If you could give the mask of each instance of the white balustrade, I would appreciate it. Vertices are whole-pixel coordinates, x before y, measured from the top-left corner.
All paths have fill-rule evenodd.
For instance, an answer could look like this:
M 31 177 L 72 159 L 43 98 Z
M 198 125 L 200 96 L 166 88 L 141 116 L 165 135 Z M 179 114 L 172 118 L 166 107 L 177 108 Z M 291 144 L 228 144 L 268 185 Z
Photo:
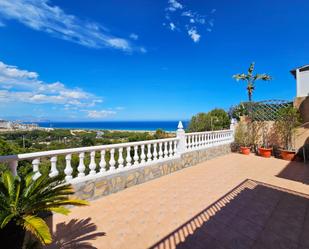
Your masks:
M 90 162 L 89 167 L 90 171 L 89 174 L 91 175 L 95 175 L 96 173 L 96 168 L 95 155 L 95 151 L 91 151 L 90 154 Z
M 105 150 L 101 150 L 101 156 L 99 164 L 100 168 L 100 173 L 102 173 L 106 172 L 106 163 L 105 154 L 106 154 Z
M 17 174 L 18 161 L 27 160 L 32 162 L 34 177 L 36 179 L 41 176 L 40 167 L 40 162 L 50 163 L 50 171 L 49 176 L 53 177 L 59 174 L 58 168 L 65 168 L 61 173 L 64 173 L 66 181 L 74 183 L 84 181 L 98 177 L 116 173 L 119 171 L 128 170 L 134 168 L 147 166 L 155 163 L 180 157 L 182 154 L 192 150 L 198 150 L 224 144 L 230 144 L 233 140 L 233 130 L 211 131 L 203 132 L 187 133 L 186 134 L 180 121 L 176 135 L 176 137 L 172 138 L 126 143 L 105 145 L 77 148 L 56 150 L 31 153 L 7 156 L 0 156 L 0 163 L 8 163 L 9 167 L 14 174 Z M 96 155 L 100 155 L 99 163 L 96 162 Z M 78 162 L 71 159 L 78 157 Z M 99 172 L 96 171 L 99 166 Z
M 66 166 L 64 172 L 66 176 L 65 178 L 68 182 L 69 181 L 74 177 L 72 177 L 73 169 L 71 165 L 71 160 L 72 156 L 71 154 L 67 154 L 65 157 L 66 162 Z

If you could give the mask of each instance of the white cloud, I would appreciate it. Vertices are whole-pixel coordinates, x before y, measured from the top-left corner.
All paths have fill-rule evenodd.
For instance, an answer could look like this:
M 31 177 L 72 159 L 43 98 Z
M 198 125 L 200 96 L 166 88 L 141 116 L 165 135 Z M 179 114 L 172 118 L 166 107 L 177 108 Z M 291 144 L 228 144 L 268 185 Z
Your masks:
M 87 113 L 87 117 L 91 118 L 92 119 L 102 119 L 107 117 L 112 116 L 116 114 L 116 112 L 111 110 L 85 110 Z
M 170 11 L 172 11 L 172 12 L 177 10 L 178 9 L 182 9 L 183 7 L 183 5 L 179 2 L 175 0 L 170 0 L 168 1 L 169 5 L 167 9 Z
M 192 28 L 188 30 L 188 34 L 195 43 L 198 42 L 199 42 L 201 36 L 199 35 L 201 34 L 198 34 L 196 29 L 194 28 Z
M 169 26 L 172 31 L 176 29 L 176 27 L 174 23 L 172 22 L 168 24 L 170 25 Z
M 211 32 L 214 25 L 214 19 L 207 19 L 216 12 L 216 9 L 212 9 L 209 15 L 202 15 L 197 12 L 190 9 L 179 1 L 173 0 L 167 0 L 167 8 L 165 8 L 165 18 L 168 22 L 162 25 L 173 31 L 176 29 L 180 32 L 186 32 L 193 41 L 195 43 L 199 42 L 202 36 L 201 33 Z M 180 9 L 182 11 L 176 11 Z M 177 29 L 175 24 L 175 23 L 177 24 Z
M 138 40 L 139 36 L 136 34 L 135 33 L 131 33 L 129 37 L 134 40 Z
M 25 25 L 35 30 L 45 32 L 55 37 L 82 45 L 91 48 L 102 48 L 106 47 L 123 50 L 124 51 L 132 51 L 137 49 L 127 40 L 111 34 L 103 27 L 99 23 L 85 21 L 81 20 L 77 17 L 66 13 L 58 6 L 52 6 L 49 0 L 0 0 L 0 12 L 2 19 L 11 19 L 16 20 Z
M 18 67 L 6 64 L 0 61 L 0 102 L 16 102 L 40 104 L 54 104 L 70 106 L 75 106 L 86 107 L 93 106 L 97 103 L 103 102 L 102 100 L 94 95 L 79 88 L 69 88 L 60 82 L 49 83 L 39 80 L 39 76 L 38 73 L 18 68 Z

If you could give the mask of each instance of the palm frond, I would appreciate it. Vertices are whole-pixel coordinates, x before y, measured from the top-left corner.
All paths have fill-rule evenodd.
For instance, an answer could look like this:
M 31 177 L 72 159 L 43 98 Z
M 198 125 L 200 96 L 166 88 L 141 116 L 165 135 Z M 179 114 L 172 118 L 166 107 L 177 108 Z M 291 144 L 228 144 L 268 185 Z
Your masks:
M 272 77 L 266 74 L 258 74 L 254 76 L 254 80 L 259 80 L 268 81 L 272 79 Z
M 250 65 L 249 69 L 248 70 L 248 74 L 251 78 L 255 67 L 255 62 L 252 62 Z
M 0 228 L 3 229 L 12 219 L 13 217 L 14 219 L 15 214 L 11 213 L 12 214 L 8 214 L 2 218 L 2 216 L 0 220 L 1 220 L 1 223 Z
M 42 243 L 46 245 L 51 243 L 52 242 L 52 238 L 48 227 L 44 220 L 36 216 L 30 215 L 27 215 L 23 216 L 23 225 L 25 229 L 35 235 Z

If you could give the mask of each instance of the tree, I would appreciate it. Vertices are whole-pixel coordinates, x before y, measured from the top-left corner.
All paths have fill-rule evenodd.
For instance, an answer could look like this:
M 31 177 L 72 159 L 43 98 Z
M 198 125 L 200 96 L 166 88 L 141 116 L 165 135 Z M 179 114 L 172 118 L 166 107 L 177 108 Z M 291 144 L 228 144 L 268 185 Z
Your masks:
M 246 82 L 247 84 L 247 90 L 249 102 L 253 101 L 252 100 L 253 91 L 255 90 L 255 82 L 259 80 L 268 81 L 272 79 L 271 76 L 270 76 L 266 74 L 255 74 L 254 76 L 253 72 L 255 67 L 255 64 L 256 63 L 252 62 L 248 70 L 247 74 L 241 73 L 243 74 L 236 74 L 232 77 L 238 81 L 241 80 Z
M 63 176 L 59 176 L 51 178 L 48 176 L 48 172 L 43 174 L 35 180 L 33 178 L 34 172 L 30 173 L 23 177 L 15 176 L 8 170 L 2 173 L 0 180 L 0 236 L 2 242 L 7 241 L 11 248 L 21 248 L 24 237 L 25 231 L 28 231 L 32 234 L 43 244 L 49 244 L 52 240 L 48 226 L 43 219 L 39 217 L 39 214 L 46 211 L 55 212 L 66 215 L 71 211 L 64 206 L 70 205 L 79 206 L 88 205 L 87 201 L 68 198 L 74 193 L 70 184 L 64 184 Z
M 293 139 L 295 135 L 296 129 L 301 123 L 301 117 L 299 112 L 295 107 L 291 106 L 292 107 L 286 107 L 279 110 L 278 116 L 279 116 L 275 123 L 275 129 L 279 136 L 284 149 L 291 150 L 293 150 Z
M 155 139 L 162 139 L 167 137 L 168 136 L 166 132 L 165 131 L 161 129 L 157 129 L 154 135 L 153 135 Z
M 226 112 L 222 109 L 213 109 L 213 110 L 207 113 L 199 113 L 193 116 L 189 124 L 188 129 L 191 132 L 197 132 L 204 131 L 217 130 L 228 129 L 230 124 L 230 120 L 227 112 Z

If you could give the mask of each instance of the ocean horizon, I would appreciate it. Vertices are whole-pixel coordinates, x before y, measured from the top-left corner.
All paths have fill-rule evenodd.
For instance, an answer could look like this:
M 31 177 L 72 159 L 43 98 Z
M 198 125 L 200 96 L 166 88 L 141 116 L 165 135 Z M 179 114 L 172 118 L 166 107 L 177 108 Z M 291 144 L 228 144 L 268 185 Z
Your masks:
M 84 121 L 77 122 L 77 121 L 66 122 L 62 121 L 52 121 L 48 122 L 33 122 L 40 127 L 47 128 L 77 129 L 98 130 L 113 130 L 136 131 L 156 131 L 157 129 L 161 129 L 169 132 L 177 130 L 178 122 L 180 121 L 94 121 L 90 122 Z M 182 121 L 185 128 L 188 126 L 189 121 Z

